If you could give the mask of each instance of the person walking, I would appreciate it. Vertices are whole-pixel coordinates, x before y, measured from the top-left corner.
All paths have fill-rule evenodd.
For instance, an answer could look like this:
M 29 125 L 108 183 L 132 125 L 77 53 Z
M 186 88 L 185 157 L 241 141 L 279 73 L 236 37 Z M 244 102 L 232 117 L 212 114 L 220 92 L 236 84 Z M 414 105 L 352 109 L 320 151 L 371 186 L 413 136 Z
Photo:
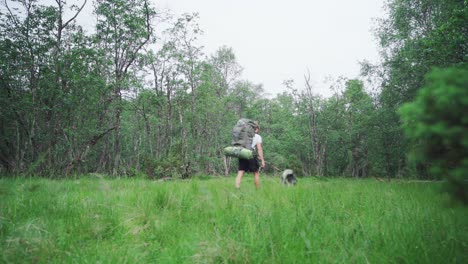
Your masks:
M 262 141 L 262 137 L 258 134 L 260 129 L 257 122 L 255 128 L 255 134 L 252 141 L 252 149 L 258 153 L 253 158 L 248 160 L 239 158 L 239 162 L 238 171 L 235 183 L 236 188 L 239 189 L 241 184 L 242 178 L 245 172 L 254 172 L 254 182 L 257 189 L 260 187 L 260 165 L 262 169 L 265 167 L 265 163 L 263 154 Z

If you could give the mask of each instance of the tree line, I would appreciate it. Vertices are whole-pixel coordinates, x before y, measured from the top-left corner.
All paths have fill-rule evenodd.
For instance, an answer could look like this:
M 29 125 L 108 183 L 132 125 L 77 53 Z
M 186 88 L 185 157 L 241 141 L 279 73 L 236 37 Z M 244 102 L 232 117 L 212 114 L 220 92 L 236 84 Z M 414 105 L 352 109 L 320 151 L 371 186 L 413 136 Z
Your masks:
M 0 106 L 0 173 L 7 175 L 25 174 L 58 177 L 94 172 L 118 176 L 143 174 L 150 178 L 172 177 L 185 178 L 195 175 L 225 175 L 235 170 L 237 161 L 224 157 L 223 148 L 230 144 L 232 127 L 240 117 L 259 120 L 265 144 L 266 172 L 273 173 L 288 168 L 303 176 L 414 177 L 425 179 L 442 178 L 441 174 L 431 173 L 432 163 L 426 158 L 413 158 L 421 147 L 431 141 L 411 134 L 419 107 L 409 103 L 425 102 L 418 93 L 432 82 L 445 78 L 458 80 L 454 87 L 466 88 L 466 70 L 467 8 L 464 0 L 390 0 L 385 3 L 386 16 L 375 23 L 375 34 L 380 44 L 381 64 L 363 62 L 361 77 L 354 79 L 339 77 L 329 85 L 335 94 L 327 99 L 317 95 L 309 75 L 304 73 L 304 84 L 301 88 L 292 80 L 284 80 L 285 91 L 271 99 L 265 92 L 263 86 L 240 78 L 242 70 L 231 47 L 222 46 L 213 54 L 206 54 L 198 41 L 202 33 L 196 13 L 173 17 L 158 11 L 148 0 L 120 0 L 70 1 L 56 0 L 52 5 L 42 5 L 36 0 L 5 1 L 0 14 Z M 76 21 L 85 5 L 94 4 L 93 17 L 96 21 L 93 33 L 86 32 Z M 459 147 L 458 163 L 463 164 L 468 142 Z M 459 114 L 466 105 L 466 96 L 455 93 L 454 98 L 464 98 L 456 108 Z M 461 118 L 453 123 L 466 133 L 467 122 Z M 444 88 L 435 98 L 443 98 L 447 94 Z M 434 73 L 429 77 L 434 67 L 441 69 L 442 73 Z M 439 148 L 425 152 L 442 153 Z M 454 164 L 442 164 L 444 169 Z M 426 125 L 423 131 L 432 131 Z M 456 137 L 451 134 L 441 138 Z M 443 69 L 453 73 L 444 74 Z

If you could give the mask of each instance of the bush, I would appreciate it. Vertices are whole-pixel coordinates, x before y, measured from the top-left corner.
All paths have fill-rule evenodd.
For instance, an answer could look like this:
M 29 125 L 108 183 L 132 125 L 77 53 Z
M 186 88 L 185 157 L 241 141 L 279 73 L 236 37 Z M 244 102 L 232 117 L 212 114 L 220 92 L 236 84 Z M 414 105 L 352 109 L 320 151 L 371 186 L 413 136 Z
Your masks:
M 413 142 L 413 159 L 418 162 L 422 162 L 426 164 L 429 174 L 438 179 L 446 178 L 448 182 L 448 188 L 452 195 L 468 205 L 467 183 L 468 179 L 468 116 L 465 111 L 468 107 L 468 64 L 462 66 L 445 69 L 435 69 L 426 76 L 426 85 L 420 89 L 415 101 L 402 106 L 399 111 L 402 120 L 405 133 Z
M 147 174 L 149 179 L 175 178 L 183 178 L 183 179 L 191 177 L 191 163 L 189 162 L 184 163 L 181 159 L 172 155 L 171 155 L 158 159 L 148 156 L 143 157 L 143 171 Z

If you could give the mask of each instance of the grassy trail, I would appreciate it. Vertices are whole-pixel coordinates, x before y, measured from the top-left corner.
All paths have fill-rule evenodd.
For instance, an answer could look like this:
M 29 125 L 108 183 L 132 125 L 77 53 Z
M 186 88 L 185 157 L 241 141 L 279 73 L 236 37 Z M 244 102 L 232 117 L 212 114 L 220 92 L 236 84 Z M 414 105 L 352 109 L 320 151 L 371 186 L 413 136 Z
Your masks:
M 241 190 L 234 189 L 234 178 L 160 182 L 137 179 L 107 180 L 89 177 L 77 180 L 15 179 L 0 179 L 0 263 L 224 263 L 468 263 L 468 208 L 450 206 L 446 195 L 439 192 L 440 183 L 399 181 L 381 182 L 372 179 L 364 180 L 339 179 L 319 180 L 311 178 L 301 179 L 295 188 L 282 188 L 277 179 L 263 177 L 261 189 L 255 190 L 252 177 L 246 175 Z

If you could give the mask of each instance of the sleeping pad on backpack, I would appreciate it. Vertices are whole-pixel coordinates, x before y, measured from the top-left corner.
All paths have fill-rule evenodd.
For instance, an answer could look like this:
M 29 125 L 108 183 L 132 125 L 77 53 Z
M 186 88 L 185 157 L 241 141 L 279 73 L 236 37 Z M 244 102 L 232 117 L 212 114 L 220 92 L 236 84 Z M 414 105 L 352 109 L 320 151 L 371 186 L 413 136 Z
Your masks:
M 251 159 L 255 156 L 254 155 L 253 151 L 239 146 L 229 146 L 225 148 L 224 149 L 224 154 L 227 156 L 236 157 L 242 159 Z

